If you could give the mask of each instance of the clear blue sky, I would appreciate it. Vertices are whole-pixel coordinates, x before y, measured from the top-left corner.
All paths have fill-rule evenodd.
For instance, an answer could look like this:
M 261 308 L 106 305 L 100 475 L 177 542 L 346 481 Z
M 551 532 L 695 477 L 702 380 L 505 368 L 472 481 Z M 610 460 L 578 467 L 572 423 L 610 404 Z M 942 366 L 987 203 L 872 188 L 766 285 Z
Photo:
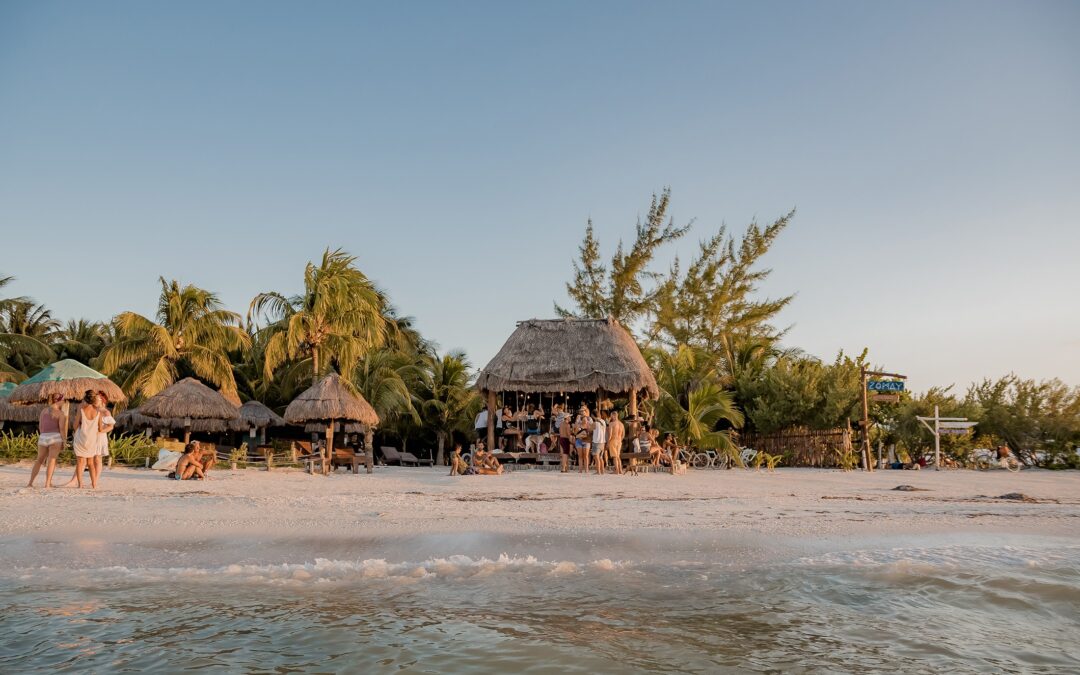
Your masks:
M 45 302 L 60 317 L 106 318 L 123 309 L 152 313 L 161 275 L 213 289 L 237 312 L 260 290 L 298 291 L 303 264 L 328 246 L 345 247 L 442 348 L 463 347 L 481 367 L 522 318 L 552 315 L 589 216 L 608 254 L 647 207 L 650 193 L 671 185 L 677 221 L 696 218 L 695 240 L 724 222 L 736 228 L 798 208 L 797 220 L 767 259 L 775 271 L 767 291 L 799 294 L 783 318 L 791 343 L 825 358 L 870 346 L 873 362 L 910 374 L 914 390 L 1008 373 L 1080 381 L 1080 2 L 584 2 L 492 3 L 0 2 L 0 273 L 19 278 L 12 291 Z

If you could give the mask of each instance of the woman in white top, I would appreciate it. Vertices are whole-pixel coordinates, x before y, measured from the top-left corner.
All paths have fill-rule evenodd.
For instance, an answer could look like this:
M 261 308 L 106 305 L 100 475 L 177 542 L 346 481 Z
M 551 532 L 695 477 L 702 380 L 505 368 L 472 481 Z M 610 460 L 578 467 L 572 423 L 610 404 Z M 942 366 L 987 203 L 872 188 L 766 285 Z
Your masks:
M 98 405 L 99 398 L 97 393 L 92 390 L 87 390 L 84 395 L 83 402 L 79 407 L 74 424 L 74 432 L 73 446 L 77 461 L 73 481 L 77 483 L 77 487 L 82 488 L 82 473 L 88 466 L 90 470 L 92 488 L 96 489 L 99 475 L 98 468 L 93 460 L 100 453 L 102 418 Z
M 102 471 L 104 458 L 109 456 L 109 439 L 108 434 L 114 427 L 116 421 L 112 416 L 108 408 L 108 398 L 104 391 L 97 391 L 98 401 L 98 407 L 101 422 L 100 426 L 99 449 L 98 455 L 92 458 L 95 464 L 99 477 Z

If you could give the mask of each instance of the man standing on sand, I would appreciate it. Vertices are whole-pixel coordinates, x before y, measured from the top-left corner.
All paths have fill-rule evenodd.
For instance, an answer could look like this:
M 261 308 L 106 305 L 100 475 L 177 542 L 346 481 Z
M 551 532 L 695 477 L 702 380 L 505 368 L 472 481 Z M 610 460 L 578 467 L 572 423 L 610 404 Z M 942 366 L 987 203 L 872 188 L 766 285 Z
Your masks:
M 566 473 L 568 470 L 569 454 L 571 450 L 571 439 L 573 434 L 569 414 L 563 414 L 558 430 L 558 437 L 559 449 L 561 456 L 561 472 Z
M 609 420 L 607 428 L 607 454 L 611 458 L 614 472 L 621 475 L 622 473 L 621 456 L 623 441 L 625 437 L 625 427 L 619 418 L 617 412 L 612 410 L 609 416 Z
M 607 460 L 606 452 L 607 426 L 602 415 L 598 410 L 598 415 L 593 421 L 592 453 L 596 463 L 597 474 L 601 475 L 605 472 Z

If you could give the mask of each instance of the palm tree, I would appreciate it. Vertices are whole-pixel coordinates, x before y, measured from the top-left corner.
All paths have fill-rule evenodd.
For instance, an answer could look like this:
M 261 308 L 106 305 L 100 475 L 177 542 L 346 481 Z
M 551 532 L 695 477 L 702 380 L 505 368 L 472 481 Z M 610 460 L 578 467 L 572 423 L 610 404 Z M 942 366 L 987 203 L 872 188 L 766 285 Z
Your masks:
M 16 381 L 27 378 L 28 372 L 47 365 L 55 356 L 48 343 L 59 324 L 45 307 L 25 297 L 0 298 L 0 381 L 9 380 Z M 0 288 L 10 284 L 14 277 L 0 277 Z
M 730 428 L 742 427 L 744 416 L 735 406 L 734 395 L 720 386 L 720 376 L 700 351 L 685 345 L 673 352 L 654 351 L 649 354 L 656 372 L 660 395 L 656 408 L 658 426 L 666 433 L 672 433 L 682 444 L 699 449 L 715 449 L 733 458 L 738 457 L 738 450 L 732 438 Z
M 261 293 L 252 300 L 248 315 L 249 320 L 263 316 L 271 321 L 263 330 L 266 338 L 264 373 L 267 380 L 272 380 L 276 369 L 290 360 L 294 367 L 310 374 L 313 383 L 335 365 L 338 371 L 348 373 L 366 352 L 383 344 L 386 338 L 386 325 L 381 312 L 383 303 L 379 294 L 367 277 L 354 266 L 355 258 L 340 249 L 332 251 L 326 249 L 320 264 L 309 263 L 305 268 L 303 293 L 290 298 L 275 292 Z
M 104 324 L 86 319 L 70 320 L 53 334 L 53 346 L 57 353 L 57 359 L 73 359 L 82 363 L 87 364 L 99 356 L 106 346 L 110 338 L 108 327 Z
M 422 377 L 422 371 L 414 358 L 404 352 L 379 349 L 368 353 L 357 362 L 352 374 L 351 381 L 358 391 L 372 406 L 378 414 L 381 426 L 385 427 L 396 418 L 405 417 L 419 425 L 420 420 L 415 408 L 413 389 Z
M 470 364 L 463 352 L 452 352 L 440 358 L 436 355 L 426 357 L 426 366 L 420 394 L 422 411 L 426 422 L 434 427 L 437 440 L 437 449 L 436 465 L 444 465 L 446 443 L 455 430 L 468 431 L 471 427 L 474 416 L 481 404 L 481 399 L 469 382 Z
M 251 341 L 241 325 L 241 316 L 224 309 L 216 294 L 191 285 L 182 286 L 175 280 L 167 282 L 161 277 L 161 291 L 155 321 L 131 311 L 124 312 L 113 319 L 117 339 L 103 351 L 99 360 L 105 374 L 111 375 L 122 371 L 121 386 L 132 396 L 150 397 L 174 383 L 179 377 L 181 367 L 189 370 L 198 377 L 216 386 L 226 395 L 236 396 L 236 385 L 229 353 L 245 349 Z

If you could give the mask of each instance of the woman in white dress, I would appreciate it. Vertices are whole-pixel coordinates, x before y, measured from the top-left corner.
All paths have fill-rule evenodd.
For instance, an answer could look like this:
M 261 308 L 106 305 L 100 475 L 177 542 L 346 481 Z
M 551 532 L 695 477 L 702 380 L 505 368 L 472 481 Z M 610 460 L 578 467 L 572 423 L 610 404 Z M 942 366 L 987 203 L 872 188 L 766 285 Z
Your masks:
M 97 407 L 99 411 L 101 422 L 99 426 L 101 433 L 99 439 L 99 454 L 92 459 L 95 464 L 98 475 L 102 473 L 104 458 L 109 456 L 109 439 L 108 435 L 115 425 L 115 421 L 108 408 L 108 398 L 104 391 L 97 391 L 98 401 Z
M 73 446 L 77 461 L 73 480 L 77 483 L 77 487 L 82 488 L 82 473 L 89 466 L 92 488 L 96 489 L 98 483 L 99 471 L 93 460 L 100 455 L 102 418 L 98 405 L 98 394 L 92 390 L 87 390 L 84 395 L 83 402 L 79 407 L 74 424 L 75 431 L 74 435 Z

